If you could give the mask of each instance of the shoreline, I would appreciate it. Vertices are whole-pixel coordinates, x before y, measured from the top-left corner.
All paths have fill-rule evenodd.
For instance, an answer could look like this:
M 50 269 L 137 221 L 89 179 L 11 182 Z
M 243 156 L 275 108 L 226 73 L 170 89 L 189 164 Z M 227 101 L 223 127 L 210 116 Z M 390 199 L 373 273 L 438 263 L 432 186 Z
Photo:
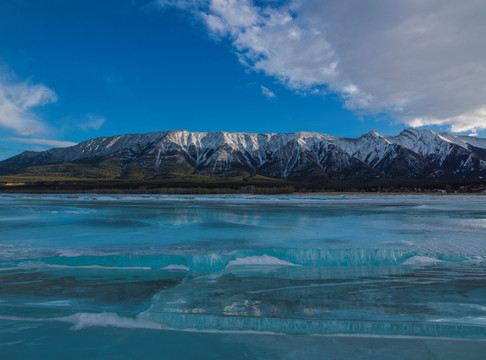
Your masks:
M 163 180 L 159 181 L 115 180 L 59 180 L 54 181 L 37 179 L 30 181 L 2 182 L 0 177 L 0 193 L 33 193 L 56 194 L 153 194 L 178 195 L 404 195 L 408 194 L 421 195 L 466 195 L 471 194 L 486 195 L 486 182 L 480 181 L 471 182 L 443 183 L 374 183 L 370 184 L 324 183 L 285 182 L 281 180 L 244 182 L 225 179 L 217 179 L 213 182 Z
M 277 195 L 282 196 L 365 196 L 402 196 L 406 195 L 417 196 L 486 196 L 485 192 L 461 192 L 453 193 L 431 192 L 405 192 L 388 192 L 378 191 L 360 192 L 352 191 L 348 192 L 344 191 L 325 191 L 307 192 L 277 193 L 230 192 L 156 192 L 145 191 L 143 192 L 131 191 L 81 191 L 64 191 L 60 190 L 54 191 L 29 190 L 21 191 L 0 191 L 0 195 L 9 194 L 31 194 L 76 195 L 86 195 L 90 194 L 103 195 L 188 195 L 219 196 L 223 195 L 234 196 L 245 196 L 249 195 L 258 196 L 273 196 Z

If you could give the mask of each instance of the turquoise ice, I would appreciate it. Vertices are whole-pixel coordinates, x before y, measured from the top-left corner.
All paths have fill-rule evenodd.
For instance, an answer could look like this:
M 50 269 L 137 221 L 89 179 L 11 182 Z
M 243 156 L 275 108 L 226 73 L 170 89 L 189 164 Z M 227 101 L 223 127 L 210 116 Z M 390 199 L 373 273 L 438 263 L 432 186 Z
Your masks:
M 242 352 L 233 353 L 233 359 L 254 352 L 261 358 L 297 353 L 307 344 L 306 359 L 319 358 L 322 345 L 337 357 L 345 353 L 336 343 L 370 349 L 369 358 L 391 358 L 394 349 L 401 349 L 396 356 L 432 356 L 448 358 L 444 354 L 459 354 L 464 358 L 474 358 L 486 348 L 486 196 L 224 196 L 30 195 L 0 195 L 0 350 L 12 358 L 30 358 L 25 349 L 36 349 L 50 358 L 74 352 L 73 336 L 88 349 L 101 339 L 112 344 L 106 352 L 115 359 L 126 353 L 136 338 L 144 343 L 145 358 L 151 358 L 163 343 L 168 354 L 177 353 L 181 342 L 201 341 L 201 349 L 216 343 L 221 345 L 212 358 L 222 358 L 230 348 L 227 340 Z M 52 353 L 51 339 L 65 338 L 65 346 Z M 372 352 L 377 348 L 384 349 L 381 353 Z M 198 358 L 195 352 L 186 358 Z M 117 342 L 121 335 L 126 341 Z

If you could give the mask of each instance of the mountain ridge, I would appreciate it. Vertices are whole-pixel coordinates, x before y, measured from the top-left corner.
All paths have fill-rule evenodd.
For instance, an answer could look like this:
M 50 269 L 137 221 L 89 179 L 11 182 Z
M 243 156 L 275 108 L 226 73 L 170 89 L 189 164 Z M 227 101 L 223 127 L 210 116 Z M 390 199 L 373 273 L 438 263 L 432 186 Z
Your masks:
M 141 134 L 131 134 L 94 138 L 66 148 L 56 148 L 40 152 L 27 151 L 0 162 L 0 175 L 28 174 L 57 175 L 76 173 L 74 177 L 154 179 L 198 174 L 210 177 L 250 177 L 258 175 L 271 178 L 324 184 L 329 181 L 362 184 L 390 180 L 411 180 L 424 183 L 443 181 L 478 181 L 486 177 L 486 139 L 437 132 L 430 130 L 409 128 L 394 136 L 382 135 L 373 130 L 357 138 L 343 138 L 315 132 L 269 133 L 215 132 L 191 132 L 184 130 L 171 130 Z

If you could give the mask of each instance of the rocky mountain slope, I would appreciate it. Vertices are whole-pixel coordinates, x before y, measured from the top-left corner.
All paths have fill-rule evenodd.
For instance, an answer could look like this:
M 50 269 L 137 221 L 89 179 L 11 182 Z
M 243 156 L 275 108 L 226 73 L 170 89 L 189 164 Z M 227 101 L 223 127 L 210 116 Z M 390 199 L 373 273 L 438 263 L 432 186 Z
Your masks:
M 323 182 L 327 180 L 360 184 L 393 179 L 425 182 L 446 181 L 475 181 L 486 178 L 486 139 L 442 133 L 429 130 L 408 129 L 395 136 L 385 136 L 373 131 L 355 139 L 340 138 L 325 134 L 305 132 L 260 134 L 221 132 L 191 132 L 180 130 L 95 138 L 67 148 L 57 148 L 41 152 L 26 151 L 21 154 L 0 162 L 0 174 L 52 174 L 85 177 L 116 178 L 160 178 L 194 174 L 210 176 L 240 176 L 247 177 L 256 175 L 300 181 Z

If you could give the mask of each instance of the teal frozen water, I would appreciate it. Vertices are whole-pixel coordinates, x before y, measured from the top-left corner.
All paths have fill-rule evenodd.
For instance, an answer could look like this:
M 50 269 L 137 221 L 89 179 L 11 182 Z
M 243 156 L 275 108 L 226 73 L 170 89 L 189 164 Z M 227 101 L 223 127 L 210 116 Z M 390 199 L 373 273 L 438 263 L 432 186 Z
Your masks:
M 0 352 L 3 358 L 163 358 L 172 359 L 307 358 L 384 358 L 483 358 L 486 350 L 486 196 L 150 196 L 104 195 L 13 195 L 0 195 Z

